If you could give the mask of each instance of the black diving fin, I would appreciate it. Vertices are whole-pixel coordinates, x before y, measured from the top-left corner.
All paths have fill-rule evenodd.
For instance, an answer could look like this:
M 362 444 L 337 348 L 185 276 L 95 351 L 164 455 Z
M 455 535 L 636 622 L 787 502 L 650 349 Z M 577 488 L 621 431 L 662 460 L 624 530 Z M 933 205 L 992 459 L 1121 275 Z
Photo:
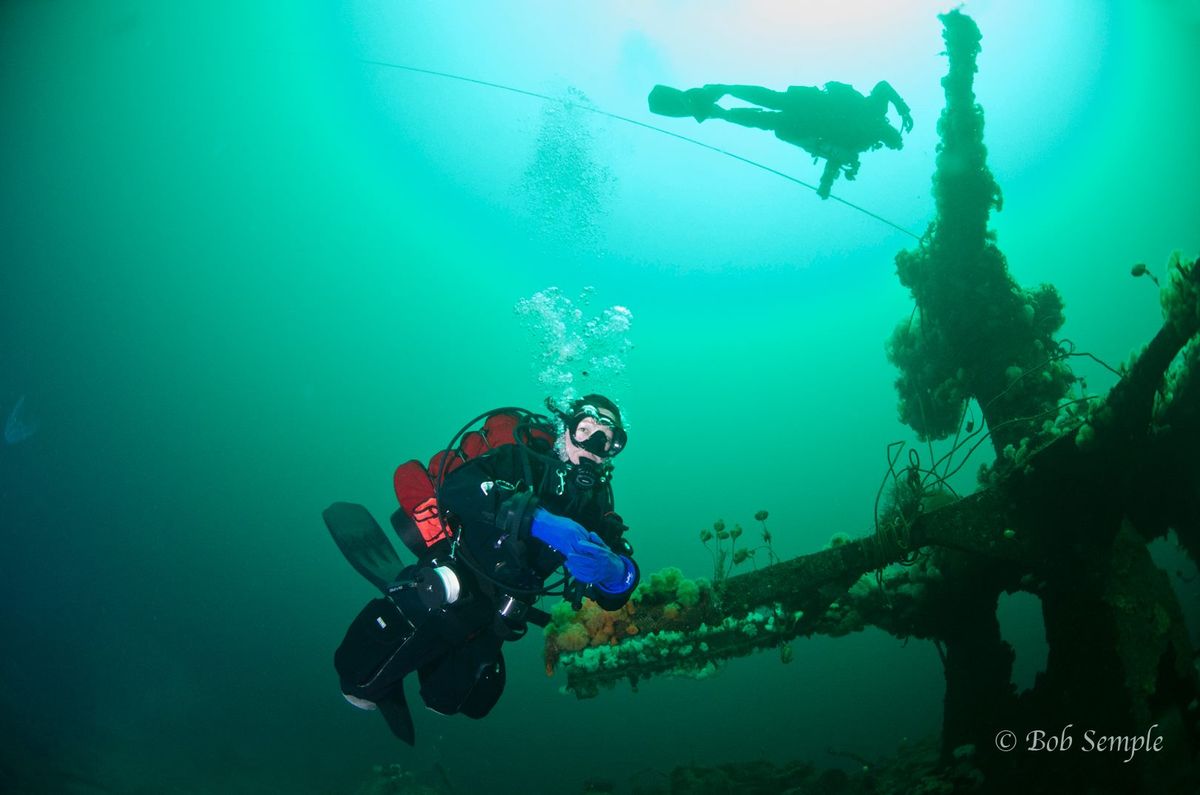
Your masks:
M 415 730 L 411 715 L 407 705 L 402 685 L 396 688 L 393 694 L 377 703 L 377 708 L 384 718 L 389 728 L 396 737 L 411 746 L 415 746 Z
M 325 523 L 335 542 L 349 563 L 365 578 L 386 595 L 388 585 L 394 582 L 403 566 L 395 550 L 370 512 L 362 505 L 344 502 L 335 502 L 322 513 Z
M 651 112 L 657 115 L 672 117 L 685 117 L 693 115 L 693 111 L 684 92 L 678 89 L 662 85 L 655 85 L 648 97 L 648 105 Z

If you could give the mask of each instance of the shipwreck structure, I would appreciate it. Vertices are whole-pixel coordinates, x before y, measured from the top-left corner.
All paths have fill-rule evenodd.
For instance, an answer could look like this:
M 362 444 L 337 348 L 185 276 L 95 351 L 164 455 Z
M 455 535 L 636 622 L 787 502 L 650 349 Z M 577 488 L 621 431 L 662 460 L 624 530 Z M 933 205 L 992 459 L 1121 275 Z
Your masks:
M 1200 262 L 1173 258 L 1161 287 L 1164 326 L 1120 374 L 1108 395 L 1083 395 L 1071 368 L 1074 346 L 1053 337 L 1063 322 L 1063 303 L 1052 286 L 1024 289 L 1013 281 L 987 220 L 1002 198 L 986 162 L 982 111 L 972 91 L 981 34 L 972 19 L 957 11 L 941 16 L 949 62 L 934 185 L 937 216 L 916 248 L 897 255 L 897 270 L 916 305 L 889 342 L 889 356 L 899 369 L 900 416 L 924 440 L 954 438 L 950 454 L 934 462 L 894 455 L 873 535 L 713 583 L 690 581 L 674 569 L 652 576 L 622 612 L 558 610 L 547 634 L 547 666 L 565 669 L 568 689 L 586 698 L 617 682 L 675 673 L 704 677 L 722 659 L 778 647 L 799 636 L 846 634 L 872 624 L 898 637 L 930 639 L 942 655 L 946 684 L 940 754 L 946 765 L 968 747 L 982 776 L 975 784 L 989 791 L 1200 792 L 1200 679 L 1181 608 L 1166 575 L 1151 561 L 1147 543 L 1173 532 L 1192 560 L 1200 564 Z M 1001 636 L 996 614 L 999 595 L 1022 590 L 1040 598 L 1049 650 L 1046 667 L 1030 690 L 1018 694 L 1012 682 L 1013 651 Z M 1098 737 L 1161 737 L 1156 751 L 1134 755 L 1007 753 L 996 732 L 1008 728 L 1022 744 L 1027 731 L 1071 724 L 1095 729 Z M 945 480 L 976 446 L 991 442 L 997 462 L 980 475 L 980 491 L 959 499 Z M 717 526 L 707 540 L 737 542 L 733 532 Z M 984 417 L 980 428 L 964 421 L 973 402 Z

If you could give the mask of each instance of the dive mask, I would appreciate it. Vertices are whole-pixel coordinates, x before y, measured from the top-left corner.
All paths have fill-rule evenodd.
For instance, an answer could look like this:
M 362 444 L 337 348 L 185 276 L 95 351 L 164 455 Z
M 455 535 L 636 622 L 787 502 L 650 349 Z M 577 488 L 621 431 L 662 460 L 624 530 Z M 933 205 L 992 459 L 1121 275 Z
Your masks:
M 584 405 L 579 412 L 569 418 L 565 417 L 567 431 L 575 445 L 592 454 L 604 458 L 612 458 L 623 450 L 627 441 L 627 435 L 623 428 L 612 419 L 602 415 L 592 406 Z

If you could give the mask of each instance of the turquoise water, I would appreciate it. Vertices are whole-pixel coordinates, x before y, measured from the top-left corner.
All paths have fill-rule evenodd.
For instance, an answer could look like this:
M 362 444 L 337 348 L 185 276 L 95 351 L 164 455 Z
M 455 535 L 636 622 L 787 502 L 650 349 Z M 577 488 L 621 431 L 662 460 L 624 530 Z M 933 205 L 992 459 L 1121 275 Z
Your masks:
M 866 153 L 857 181 L 835 183 L 834 194 L 918 235 L 933 215 L 930 185 L 945 63 L 937 14 L 953 4 L 804 4 L 784 15 L 772 3 L 616 4 L 588 11 L 547 3 L 459 5 L 349 2 L 314 12 L 283 3 L 20 3 L 0 9 L 4 123 L 1 127 L 0 411 L 6 418 L 21 398 L 37 432 L 0 450 L 0 732 L 0 772 L 19 792 L 356 792 L 375 764 L 443 765 L 459 791 L 535 792 L 692 763 L 761 758 L 845 765 L 829 748 L 872 757 L 939 730 L 943 674 L 933 646 L 876 633 L 798 641 L 789 666 L 770 653 L 733 661 L 705 682 L 659 679 L 578 702 L 543 674 L 540 637 L 508 646 L 509 688 L 485 722 L 417 712 L 418 747 L 399 747 L 378 719 L 343 703 L 330 660 L 348 621 L 372 593 L 331 544 L 319 514 L 334 499 L 363 502 L 382 518 L 392 511 L 391 471 L 402 460 L 430 455 L 468 418 L 496 405 L 540 405 L 540 343 L 513 306 L 551 285 L 573 298 L 593 286 L 592 309 L 622 305 L 633 315 L 623 373 L 611 380 L 629 420 L 630 444 L 616 471 L 617 502 L 644 570 L 676 564 L 693 577 L 712 570 L 697 532 L 717 518 L 745 523 L 768 508 L 777 551 L 787 558 L 822 548 L 833 533 L 866 534 L 889 442 L 905 438 L 883 342 L 913 307 L 892 263 L 909 234 L 787 180 L 652 130 L 519 94 L 364 62 L 380 61 L 448 72 L 571 100 L 697 139 L 815 184 L 821 167 L 767 133 L 650 115 L 645 96 L 654 84 L 752 83 L 774 87 L 845 81 L 864 91 L 885 78 L 908 100 L 916 125 L 902 150 Z M 1160 274 L 1171 251 L 1200 251 L 1196 90 L 1200 14 L 1185 3 L 966 3 L 984 35 L 975 91 L 986 112 L 989 162 L 1006 200 L 991 222 L 1018 283 L 1053 282 L 1067 301 L 1064 337 L 1114 365 L 1150 338 L 1162 321 L 1154 286 L 1129 274 L 1139 261 Z M 1037 669 L 1038 633 L 1019 603 L 1010 628 L 1022 677 Z M 1096 391 L 1113 381 L 1100 366 L 1076 365 Z

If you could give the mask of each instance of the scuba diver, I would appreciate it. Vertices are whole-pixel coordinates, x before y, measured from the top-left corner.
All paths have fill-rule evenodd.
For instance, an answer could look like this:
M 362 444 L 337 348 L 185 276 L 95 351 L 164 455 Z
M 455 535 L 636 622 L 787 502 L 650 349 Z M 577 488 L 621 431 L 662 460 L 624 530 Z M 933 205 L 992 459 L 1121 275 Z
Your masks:
M 757 86 L 712 84 L 684 91 L 657 84 L 647 97 L 651 113 L 672 117 L 693 117 L 698 123 L 714 117 L 746 127 L 770 130 L 781 140 L 802 148 L 816 159 L 826 160 L 817 193 L 822 198 L 828 198 L 833 183 L 840 173 L 849 181 L 855 178 L 860 167 L 859 154 L 883 146 L 897 150 L 902 148 L 901 132 L 910 132 L 913 124 L 909 107 L 886 81 L 880 81 L 866 97 L 846 83 L 828 82 L 823 89 L 813 86 L 790 86 L 783 92 Z M 717 102 L 727 95 L 760 107 L 723 109 Z M 886 118 L 890 105 L 894 106 L 901 119 L 901 130 L 896 130 Z
M 595 393 L 573 401 L 565 412 L 546 400 L 555 419 L 512 407 L 489 412 L 468 423 L 428 465 L 412 460 L 397 468 L 393 482 L 401 506 L 390 519 L 401 540 L 417 557 L 417 563 L 404 567 L 374 519 L 362 506 L 337 502 L 324 512 L 325 523 L 348 561 L 382 592 L 352 622 L 334 657 L 343 696 L 356 707 L 380 712 L 395 735 L 411 745 L 415 734 L 403 687 L 404 678 L 416 671 L 423 702 L 436 712 L 482 718 L 494 707 L 506 683 L 501 644 L 524 636 L 530 623 L 545 627 L 549 615 L 532 604 L 543 595 L 561 595 L 578 609 L 586 596 L 608 611 L 624 606 L 641 577 L 624 534 L 628 530 L 614 509 L 611 481 L 614 458 L 628 442 L 617 404 Z M 564 575 L 548 586 L 544 582 L 561 568 Z M 467 432 L 482 420 L 482 429 Z

